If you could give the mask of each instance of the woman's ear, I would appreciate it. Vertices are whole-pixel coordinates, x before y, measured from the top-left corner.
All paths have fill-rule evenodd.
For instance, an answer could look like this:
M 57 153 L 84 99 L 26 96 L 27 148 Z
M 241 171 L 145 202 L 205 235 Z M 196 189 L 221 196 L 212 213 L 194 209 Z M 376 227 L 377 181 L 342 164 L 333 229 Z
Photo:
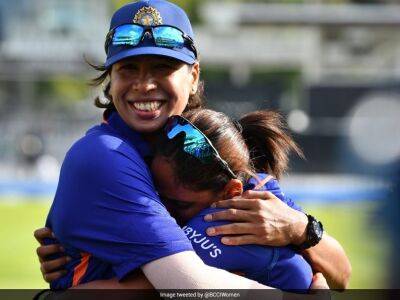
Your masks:
M 190 70 L 192 77 L 192 85 L 190 93 L 192 96 L 196 94 L 198 87 L 200 75 L 200 66 L 198 62 L 197 62 L 191 66 L 191 70 Z
M 224 196 L 223 194 L 224 199 L 227 199 L 232 198 L 236 196 L 240 196 L 243 192 L 243 185 L 241 181 L 237 179 L 232 179 L 225 185 L 224 190 Z

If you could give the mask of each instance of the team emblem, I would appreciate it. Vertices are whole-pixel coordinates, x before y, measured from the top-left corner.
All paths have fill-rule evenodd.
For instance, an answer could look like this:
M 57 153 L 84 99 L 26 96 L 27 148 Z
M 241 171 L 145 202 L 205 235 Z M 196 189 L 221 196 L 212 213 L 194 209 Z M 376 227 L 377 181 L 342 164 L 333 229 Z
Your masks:
M 151 7 L 143 7 L 139 10 L 138 10 L 134 17 L 133 22 L 139 24 L 146 26 L 153 26 L 162 25 L 162 18 L 159 12 L 155 8 Z

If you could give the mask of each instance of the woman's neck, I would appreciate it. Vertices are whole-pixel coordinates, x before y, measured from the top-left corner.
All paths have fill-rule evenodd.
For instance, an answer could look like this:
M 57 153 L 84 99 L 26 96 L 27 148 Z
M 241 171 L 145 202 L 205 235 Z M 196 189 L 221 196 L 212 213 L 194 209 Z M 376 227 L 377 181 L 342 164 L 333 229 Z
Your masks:
M 151 147 L 154 147 L 155 144 L 157 139 L 157 135 L 159 134 L 159 131 L 156 132 L 143 134 L 143 137 L 145 141 L 149 143 Z

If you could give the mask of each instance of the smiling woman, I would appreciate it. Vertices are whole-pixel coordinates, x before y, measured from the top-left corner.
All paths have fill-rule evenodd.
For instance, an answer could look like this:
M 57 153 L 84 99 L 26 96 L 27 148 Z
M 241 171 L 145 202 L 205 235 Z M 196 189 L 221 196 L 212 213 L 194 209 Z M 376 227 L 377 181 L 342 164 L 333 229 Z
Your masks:
M 263 288 L 259 284 L 207 266 L 196 256 L 189 241 L 159 199 L 146 162 L 152 153 L 153 137 L 171 115 L 180 115 L 185 109 L 201 106 L 201 101 L 193 101 L 199 90 L 199 67 L 191 24 L 184 11 L 170 2 L 161 0 L 142 0 L 127 5 L 114 12 L 106 40 L 107 61 L 97 69 L 104 72 L 94 81 L 99 84 L 109 78 L 105 91 L 108 101 L 103 123 L 90 129 L 85 136 L 76 142 L 67 153 L 61 171 L 57 191 L 46 224 L 53 231 L 71 259 L 66 266 L 67 274 L 51 283 L 52 288 L 62 289 L 99 279 L 116 277 L 120 280 L 125 279 L 133 272 L 141 268 L 155 288 L 203 288 L 222 287 Z M 145 29 L 139 37 L 134 30 L 121 30 L 128 24 Z M 45 239 L 46 244 L 56 243 L 51 239 Z M 178 43 L 182 38 L 190 43 Z M 170 32 L 180 32 L 180 37 Z M 167 278 L 160 275 L 168 274 Z

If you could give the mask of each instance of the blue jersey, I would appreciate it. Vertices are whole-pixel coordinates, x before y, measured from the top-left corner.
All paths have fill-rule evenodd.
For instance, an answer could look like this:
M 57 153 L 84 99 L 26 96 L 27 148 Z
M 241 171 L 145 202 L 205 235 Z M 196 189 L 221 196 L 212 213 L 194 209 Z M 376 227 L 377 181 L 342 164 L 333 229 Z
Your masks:
M 313 276 L 311 267 L 300 254 L 296 253 L 291 247 L 271 247 L 255 245 L 235 246 L 228 246 L 221 243 L 221 237 L 209 237 L 206 233 L 206 229 L 211 226 L 217 226 L 230 223 L 221 221 L 208 222 L 204 221 L 204 215 L 224 209 L 207 208 L 190 220 L 187 225 L 183 227 L 185 233 L 191 241 L 195 251 L 202 259 L 207 264 L 222 269 L 243 273 L 245 277 L 255 280 L 265 285 L 285 290 L 296 290 L 303 291 L 309 289 Z M 292 208 L 299 210 L 301 209 L 281 192 L 277 179 L 271 179 L 265 184 L 259 187 L 258 190 L 268 190 L 274 194 Z M 255 179 L 251 179 L 249 183 L 248 187 L 253 188 L 259 184 Z M 266 174 L 259 174 L 259 179 L 262 180 L 269 175 Z
M 98 279 L 107 279 L 115 276 L 121 279 L 144 264 L 162 257 L 193 249 L 190 242 L 160 200 L 156 192 L 149 169 L 144 160 L 147 155 L 151 154 L 148 146 L 139 134 L 130 129 L 115 111 L 105 123 L 94 127 L 68 151 L 62 166 L 57 191 L 45 225 L 52 229 L 72 260 L 66 267 L 69 274 L 51 284 L 51 288 L 62 289 Z
M 96 280 L 116 277 L 121 279 L 142 265 L 153 260 L 179 252 L 193 249 L 185 233 L 188 235 L 197 253 L 207 264 L 231 271 L 244 271 L 246 276 L 268 285 L 282 289 L 305 288 L 306 284 L 301 281 L 287 285 L 293 277 L 299 278 L 294 272 L 300 270 L 291 266 L 302 257 L 287 248 L 278 248 L 254 246 L 239 246 L 231 247 L 222 245 L 217 238 L 210 238 L 205 235 L 206 227 L 225 223 L 223 222 L 207 223 L 202 221 L 203 215 L 211 210 L 205 210 L 188 223 L 183 232 L 166 210 L 158 197 L 144 158 L 151 154 L 147 144 L 123 122 L 117 113 L 113 113 L 106 124 L 96 126 L 87 132 L 86 136 L 76 143 L 68 152 L 62 167 L 57 192 L 45 226 L 51 227 L 72 260 L 66 267 L 69 274 L 51 283 L 52 289 L 61 289 Z M 300 209 L 282 195 L 276 181 L 272 180 L 259 188 L 273 192 L 289 205 Z M 252 178 L 246 188 L 254 188 L 259 183 Z M 265 268 L 255 268 L 255 261 L 265 261 Z M 241 265 L 231 263 L 241 261 Z M 262 180 L 266 175 L 259 174 Z

